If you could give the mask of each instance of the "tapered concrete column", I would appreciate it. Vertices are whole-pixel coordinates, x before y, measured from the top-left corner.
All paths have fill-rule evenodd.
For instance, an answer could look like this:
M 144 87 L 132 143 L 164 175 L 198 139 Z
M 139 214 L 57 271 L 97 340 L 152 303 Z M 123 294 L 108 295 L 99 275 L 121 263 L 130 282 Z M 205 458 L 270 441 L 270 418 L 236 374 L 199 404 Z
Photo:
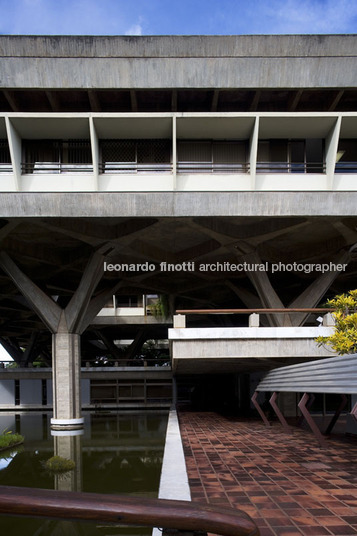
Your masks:
M 80 335 L 66 332 L 60 332 L 52 335 L 53 383 L 53 417 L 51 420 L 51 427 L 56 430 L 82 428 L 84 420 L 81 416 L 80 368 Z

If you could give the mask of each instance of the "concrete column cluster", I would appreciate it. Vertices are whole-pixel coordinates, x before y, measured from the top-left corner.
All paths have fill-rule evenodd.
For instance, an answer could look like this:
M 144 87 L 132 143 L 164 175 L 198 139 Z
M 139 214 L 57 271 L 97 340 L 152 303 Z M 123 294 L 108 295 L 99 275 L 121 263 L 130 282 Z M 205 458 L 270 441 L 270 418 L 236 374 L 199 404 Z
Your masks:
M 103 274 L 103 268 L 105 257 L 112 248 L 105 245 L 93 252 L 87 264 L 77 289 L 66 307 L 62 308 L 27 276 L 20 269 L 4 251 L 0 253 L 0 266 L 11 278 L 33 309 L 52 333 L 53 401 L 53 417 L 51 421 L 51 428 L 58 430 L 66 430 L 80 428 L 84 425 L 81 413 L 80 370 L 81 366 L 80 336 L 108 299 L 115 292 L 116 287 L 110 288 L 93 297 L 94 292 Z

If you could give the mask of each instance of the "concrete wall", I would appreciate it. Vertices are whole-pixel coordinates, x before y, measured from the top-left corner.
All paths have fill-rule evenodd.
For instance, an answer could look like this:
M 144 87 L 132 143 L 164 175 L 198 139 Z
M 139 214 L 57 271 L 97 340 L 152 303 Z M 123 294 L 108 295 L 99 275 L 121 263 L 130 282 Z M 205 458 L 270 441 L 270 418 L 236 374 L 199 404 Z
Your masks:
M 14 380 L 1 380 L 0 383 L 0 408 L 2 407 L 13 406 L 15 405 L 15 384 Z
M 15 407 L 15 379 L 8 380 L 0 379 L 0 407 L 7 408 L 35 408 L 39 407 L 48 408 L 52 407 L 53 399 L 52 380 L 46 380 L 47 390 L 47 406 L 42 406 L 42 380 L 33 378 L 34 379 L 20 379 L 20 405 Z M 90 379 L 81 379 L 82 403 L 84 405 L 90 405 Z
M 34 380 L 20 380 L 20 400 L 21 406 L 38 406 L 42 405 L 42 380 L 32 379 Z
M 1 36 L 0 41 L 0 59 L 1 85 L 6 88 L 89 88 L 119 89 L 124 88 L 237 88 L 286 88 L 356 87 L 356 64 L 357 46 L 355 35 L 314 36 L 173 36 L 143 37 L 61 37 Z

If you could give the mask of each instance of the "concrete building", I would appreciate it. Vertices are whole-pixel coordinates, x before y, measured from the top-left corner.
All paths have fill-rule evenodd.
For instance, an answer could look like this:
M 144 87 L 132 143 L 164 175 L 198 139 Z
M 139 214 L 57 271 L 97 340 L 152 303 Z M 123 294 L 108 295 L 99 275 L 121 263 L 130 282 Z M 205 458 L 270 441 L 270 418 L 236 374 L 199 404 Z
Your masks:
M 117 340 L 132 340 L 126 359 L 136 355 L 145 340 L 167 338 L 168 320 L 142 315 L 96 315 L 116 297 L 122 305 L 138 296 L 161 295 L 171 316 L 177 309 L 313 308 L 324 303 L 327 298 L 356 286 L 357 200 L 357 40 L 355 35 L 336 36 L 126 37 L 0 37 L 0 291 L 0 334 L 2 343 L 23 367 L 39 356 L 53 365 L 54 427 L 81 426 L 80 366 L 105 350 L 119 361 Z M 238 384 L 246 382 L 246 374 L 284 363 L 328 355 L 312 346 L 318 324 L 308 311 L 261 316 L 259 325 L 253 318 L 248 329 L 248 315 L 197 315 L 188 317 L 186 325 L 197 333 L 183 335 L 177 326 L 171 334 L 175 375 L 235 373 Z M 131 378 L 122 393 L 144 392 Z M 119 380 L 127 371 L 118 369 L 114 390 L 118 401 Z M 5 396 L 16 395 L 13 383 Z M 86 387 L 86 402 L 92 398 Z

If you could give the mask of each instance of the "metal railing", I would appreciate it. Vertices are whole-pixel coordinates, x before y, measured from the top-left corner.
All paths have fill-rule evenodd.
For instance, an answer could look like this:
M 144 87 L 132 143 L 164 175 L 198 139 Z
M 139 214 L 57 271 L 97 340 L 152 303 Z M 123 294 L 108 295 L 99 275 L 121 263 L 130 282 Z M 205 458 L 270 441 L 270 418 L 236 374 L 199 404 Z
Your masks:
M 0 514 L 6 515 L 62 519 L 77 521 L 89 521 L 127 525 L 146 526 L 197 532 L 208 532 L 228 536 L 259 536 L 260 532 L 254 522 L 244 511 L 228 508 L 219 508 L 209 505 L 182 501 L 90 493 L 84 493 L 4 486 L 0 486 Z
M 194 314 L 251 314 L 255 313 L 260 314 L 274 314 L 278 313 L 282 314 L 299 313 L 314 313 L 319 314 L 331 312 L 335 310 L 331 308 L 256 308 L 254 309 L 192 309 L 188 310 L 184 309 L 180 310 L 176 310 L 176 314 L 183 314 L 187 315 Z
M 0 173 L 12 173 L 12 164 L 10 163 L 0 163 Z
M 335 173 L 357 173 L 357 162 L 341 162 L 341 161 L 336 163 L 335 168 Z
M 93 165 L 88 163 L 68 164 L 57 162 L 23 162 L 21 165 L 22 174 L 48 174 L 71 173 L 79 173 L 77 172 L 92 173 L 93 171 Z
M 168 172 L 172 172 L 172 163 L 148 163 L 126 162 L 106 162 L 99 164 L 99 173 L 145 173 Z
M 177 173 L 225 173 L 229 174 L 236 173 L 248 173 L 250 168 L 249 163 L 231 163 L 227 162 L 223 163 L 216 163 L 208 161 L 206 162 L 191 162 L 179 161 L 177 164 Z
M 324 162 L 290 163 L 292 162 L 257 162 L 256 167 L 256 172 L 259 173 L 326 173 L 326 163 Z

